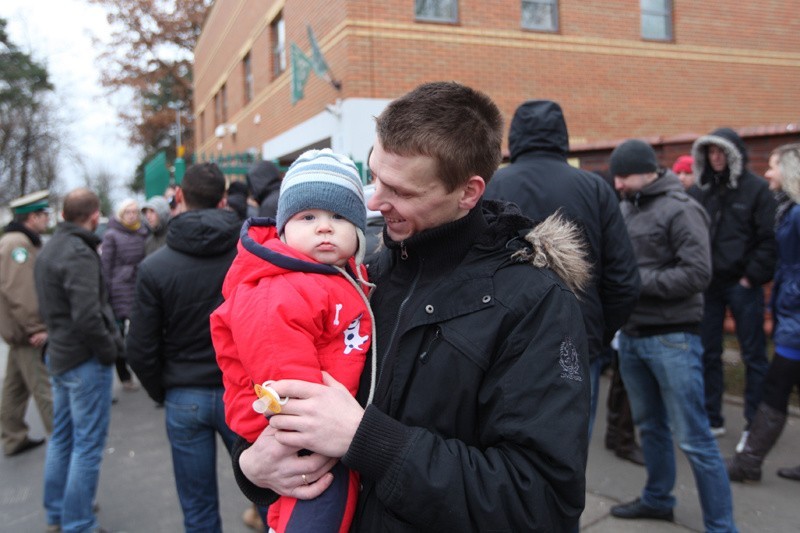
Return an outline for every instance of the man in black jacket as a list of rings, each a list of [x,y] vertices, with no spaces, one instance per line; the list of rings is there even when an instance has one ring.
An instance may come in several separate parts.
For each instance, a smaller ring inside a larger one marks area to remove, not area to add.
[[[152,399],[165,404],[167,433],[171,444],[176,485],[183,512],[186,531],[221,531],[216,478],[216,433],[220,434],[229,452],[236,435],[227,427],[224,417],[222,378],[210,337],[209,316],[221,301],[221,288],[224,277],[235,255],[241,221],[233,211],[224,209],[225,179],[219,168],[211,162],[189,167],[176,194],[179,212],[169,223],[166,245],[145,259],[139,266],[136,289],[136,300],[127,341],[127,353],[131,367]]]
[[[360,473],[362,486],[351,531],[568,531],[576,528],[584,505],[590,391],[585,330],[575,294],[590,280],[577,225],[553,216],[536,227],[511,204],[482,200],[485,185],[499,165],[503,122],[498,108],[485,94],[453,82],[426,83],[390,104],[377,120],[377,138],[368,162],[377,187],[367,206],[385,216],[384,249],[370,268],[370,280],[377,284],[371,300],[375,316],[378,364],[376,375],[363,371],[358,397],[364,403],[374,382],[374,403],[363,407],[339,384],[323,374],[324,385],[286,380],[272,384],[277,392],[290,398],[253,445],[235,456],[239,485],[256,503],[269,503],[275,496],[259,489],[247,480],[287,495],[313,499],[331,483],[329,457]],[[314,451],[314,455],[297,456],[302,448]]]
[[[49,528],[67,532],[95,531],[98,526],[93,510],[101,462],[110,419],[114,362],[123,349],[122,340],[110,305],[97,250],[101,240],[94,234],[100,216],[98,196],[88,189],[80,188],[67,193],[63,206],[63,223],[59,224],[53,236],[38,256],[34,271],[40,313],[48,332],[46,363],[50,374],[53,394],[53,431],[47,450],[45,462],[44,503]]]
[[[760,402],[763,382],[768,366],[764,328],[764,298],[763,285],[772,279],[776,261],[776,246],[774,232],[775,200],[765,179],[748,170],[748,152],[740,136],[730,128],[721,128],[696,140],[692,149],[694,173],[702,188],[702,203],[711,217],[711,250],[713,271],[712,280],[705,294],[705,303],[701,334],[704,351],[705,404],[713,434],[720,436],[725,433],[722,405],[724,386],[722,366],[723,330],[726,308],[730,308],[735,321],[741,356],[746,366],[745,409],[746,426],[741,443],[746,439],[746,432]]]
[[[588,245],[589,259],[592,265],[592,282],[582,296],[580,303],[589,344],[590,369],[592,374],[592,397],[589,434],[592,428],[597,402],[601,364],[600,354],[628,317],[638,296],[640,280],[635,259],[614,190],[596,174],[575,168],[567,163],[569,147],[567,127],[560,104],[547,100],[532,100],[524,103],[516,110],[509,132],[510,165],[498,170],[487,186],[485,198],[515,202],[525,216],[539,221],[560,210],[569,219],[577,222]],[[613,442],[617,455],[642,464],[641,450],[635,444],[632,422],[630,422],[627,442]]]

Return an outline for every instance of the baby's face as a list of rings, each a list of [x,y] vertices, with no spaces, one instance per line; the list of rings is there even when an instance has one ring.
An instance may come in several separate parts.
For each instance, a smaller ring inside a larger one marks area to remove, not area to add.
[[[358,240],[355,226],[346,219],[339,215],[323,209],[309,209],[298,212],[285,223],[284,232],[285,242],[291,247],[311,257],[321,263],[342,266],[357,252]]]

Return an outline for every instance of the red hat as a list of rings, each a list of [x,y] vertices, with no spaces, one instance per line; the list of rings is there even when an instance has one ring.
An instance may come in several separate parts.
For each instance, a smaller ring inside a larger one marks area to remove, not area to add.
[[[682,172],[688,173],[692,173],[693,158],[689,155],[683,155],[678,157],[673,165],[672,170],[674,173],[679,174]]]

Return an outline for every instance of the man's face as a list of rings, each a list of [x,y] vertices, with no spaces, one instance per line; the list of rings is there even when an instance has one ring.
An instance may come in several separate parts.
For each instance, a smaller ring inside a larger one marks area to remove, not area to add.
[[[769,183],[769,189],[773,191],[779,191],[782,187],[782,173],[779,164],[779,158],[777,154],[772,154],[769,159],[769,168],[765,174],[765,176]]]
[[[724,171],[727,166],[727,159],[726,155],[724,151],[721,147],[714,145],[710,145],[708,148],[708,157],[709,163],[712,169],[716,172],[720,172]]]
[[[450,193],[436,174],[434,158],[426,156],[402,156],[384,151],[380,141],[376,141],[369,159],[369,166],[375,181],[376,189],[368,204],[369,210],[380,211],[385,220],[388,235],[392,240],[400,242],[424,230],[436,227],[463,217],[470,210],[463,205],[464,187],[459,187]]]
[[[646,174],[633,174],[626,176],[615,176],[614,179],[615,189],[625,198],[630,198],[642,190],[645,186],[653,181],[658,174],[652,173],[648,173]]]
[[[326,210],[318,209],[308,209],[299,212],[290,218],[286,223],[284,229],[284,236],[286,244],[321,263],[340,266],[344,266],[350,257],[354,256],[358,247],[358,239],[355,226],[342,216]]]
[[[150,208],[144,208],[143,211],[145,217],[147,221],[149,226],[154,230],[159,227],[159,217],[155,210]]]
[[[683,171],[678,173],[678,177],[684,189],[688,190],[694,183],[694,174],[691,172],[687,172]]]
[[[27,220],[26,226],[32,231],[38,234],[42,234],[46,231],[49,218],[49,214],[45,211],[37,211],[30,214]]]

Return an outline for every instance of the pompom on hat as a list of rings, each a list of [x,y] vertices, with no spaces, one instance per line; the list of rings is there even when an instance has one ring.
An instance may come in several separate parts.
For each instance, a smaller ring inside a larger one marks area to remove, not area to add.
[[[639,139],[629,139],[624,142],[615,148],[611,154],[609,164],[612,176],[627,176],[635,174],[646,174],[658,171],[658,164],[655,152],[649,144]]]
[[[328,148],[320,150],[309,150],[300,155],[289,168],[281,183],[276,220],[277,231],[282,236],[287,221],[297,213],[307,209],[322,209],[338,214],[355,225],[359,243],[355,262],[361,263],[365,253],[366,207],[361,177],[355,164],[347,157],[333,152]]]

